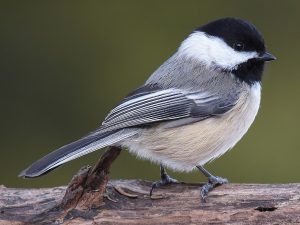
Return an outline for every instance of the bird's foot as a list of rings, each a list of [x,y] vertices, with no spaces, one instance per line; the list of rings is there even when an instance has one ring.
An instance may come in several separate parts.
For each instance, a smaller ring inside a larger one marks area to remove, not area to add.
[[[229,183],[227,182],[229,181],[225,178],[215,176],[211,176],[208,178],[208,182],[201,187],[200,196],[203,202],[207,201],[206,200],[206,198],[209,192],[211,191],[216,187],[225,184]]]
[[[150,192],[150,196],[151,198],[154,189],[157,188],[161,187],[166,185],[180,183],[175,179],[171,178],[167,173],[164,173],[162,177],[161,175],[161,180],[159,181],[154,182],[152,185]]]

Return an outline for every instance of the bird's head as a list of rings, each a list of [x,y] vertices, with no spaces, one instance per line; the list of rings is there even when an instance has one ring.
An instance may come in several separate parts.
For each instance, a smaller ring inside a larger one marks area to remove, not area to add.
[[[209,23],[196,29],[184,40],[179,49],[179,53],[185,55],[186,57],[195,59],[205,66],[210,69],[217,69],[234,74],[247,83],[252,83],[256,81],[260,81],[262,75],[265,62],[276,59],[274,56],[267,52],[262,34],[257,29],[254,25],[244,20],[236,18],[224,18]]]

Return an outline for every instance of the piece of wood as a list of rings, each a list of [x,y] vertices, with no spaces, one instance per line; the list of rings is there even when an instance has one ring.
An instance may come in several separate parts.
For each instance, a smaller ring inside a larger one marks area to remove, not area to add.
[[[200,184],[175,184],[154,190],[154,197],[159,197],[154,200],[149,198],[149,191],[151,187],[151,182],[135,180],[115,180],[108,183],[104,200],[102,205],[97,208],[84,210],[75,208],[66,213],[59,205],[66,191],[66,187],[61,187],[37,189],[26,189],[8,188],[0,186],[0,225],[21,224],[80,224],[84,225],[101,224],[215,224],[300,224],[300,184],[227,184],[217,188],[210,193],[205,203],[200,201],[199,192]]]
[[[300,223],[300,184],[252,185],[227,184],[217,188],[211,192],[205,202],[200,201],[200,185],[194,184],[173,184],[160,189],[155,189],[154,195],[150,198],[149,193],[152,182],[133,180],[121,181],[112,181],[108,184],[110,167],[122,150],[117,147],[110,147],[101,157],[97,164],[93,167],[84,167],[75,175],[67,187],[62,187],[43,189],[19,189],[0,187],[0,225],[23,224],[115,224],[223,224],[277,224]]]
[[[93,208],[99,208],[103,203],[103,198],[109,178],[109,170],[113,162],[119,155],[122,149],[118,147],[113,146],[108,149],[101,157],[100,159],[93,168],[89,167],[83,167],[72,179],[68,186],[65,194],[60,205],[59,205],[63,210],[67,212],[73,209],[83,210],[87,210]]]

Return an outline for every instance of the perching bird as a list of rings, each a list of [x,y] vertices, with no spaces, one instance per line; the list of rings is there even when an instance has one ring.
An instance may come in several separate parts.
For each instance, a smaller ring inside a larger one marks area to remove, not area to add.
[[[36,177],[44,174],[64,163],[107,146],[116,146],[125,148],[138,156],[160,164],[161,172],[161,180],[153,184],[151,191],[156,187],[167,184],[177,182],[166,173],[165,166],[178,171],[191,171],[197,168],[208,178],[208,183],[201,188],[201,195],[203,199],[214,187],[229,182],[224,178],[214,176],[203,168],[204,164],[220,156],[233,147],[245,134],[254,120],[259,108],[261,95],[261,81],[265,62],[276,59],[266,49],[262,35],[253,24],[241,19],[233,18],[224,18],[209,23],[194,30],[181,44],[177,51],[151,75],[145,84],[130,94],[116,107],[109,113],[100,127],[86,136],[74,142],[64,146],[50,153],[34,163],[21,173],[20,176],[27,177]]]

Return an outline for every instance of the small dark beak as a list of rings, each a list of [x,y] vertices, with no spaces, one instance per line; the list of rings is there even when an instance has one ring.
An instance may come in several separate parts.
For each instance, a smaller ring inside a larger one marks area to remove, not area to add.
[[[259,60],[265,61],[269,61],[276,60],[276,57],[271,54],[267,52],[261,54],[256,58]]]

